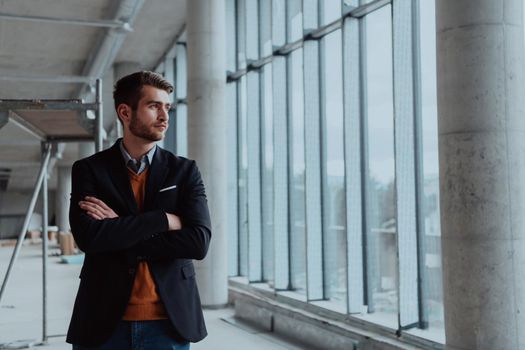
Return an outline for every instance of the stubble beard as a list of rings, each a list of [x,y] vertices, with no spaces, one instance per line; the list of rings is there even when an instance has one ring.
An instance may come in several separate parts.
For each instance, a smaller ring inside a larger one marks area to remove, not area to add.
[[[164,135],[163,133],[158,131],[154,131],[148,128],[148,126],[141,122],[137,117],[136,112],[132,112],[131,121],[130,119],[129,129],[132,134],[137,137],[142,138],[146,140],[154,142],[159,141],[163,139]]]

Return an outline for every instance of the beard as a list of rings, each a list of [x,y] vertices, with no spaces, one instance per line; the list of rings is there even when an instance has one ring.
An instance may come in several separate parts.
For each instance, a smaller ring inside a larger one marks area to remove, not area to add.
[[[131,121],[130,119],[129,129],[132,134],[137,137],[153,142],[162,140],[164,136],[164,133],[152,129],[142,122],[137,117],[136,112],[132,112]]]

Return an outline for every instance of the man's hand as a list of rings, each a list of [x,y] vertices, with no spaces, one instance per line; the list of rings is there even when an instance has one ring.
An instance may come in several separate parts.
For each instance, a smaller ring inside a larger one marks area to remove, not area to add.
[[[166,213],[167,218],[168,220],[169,230],[178,230],[182,228],[182,225],[179,217],[176,215],[168,213]]]
[[[102,201],[94,197],[90,196],[86,196],[84,201],[79,201],[79,206],[84,210],[85,210],[88,215],[97,220],[100,220],[110,218],[115,218],[119,216],[108,206]]]

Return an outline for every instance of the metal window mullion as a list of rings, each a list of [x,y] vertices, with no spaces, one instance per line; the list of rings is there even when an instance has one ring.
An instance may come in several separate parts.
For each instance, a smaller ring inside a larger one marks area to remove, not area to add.
[[[330,205],[328,200],[330,193],[328,182],[327,166],[328,152],[328,117],[326,112],[328,83],[326,75],[327,60],[326,55],[326,39],[324,36],[319,42],[319,74],[320,104],[319,117],[320,121],[319,136],[320,142],[319,146],[320,150],[320,168],[321,174],[320,178],[321,210],[320,220],[321,222],[321,229],[320,233],[322,254],[326,254],[326,251],[330,249],[324,246],[327,244],[327,237],[330,233],[329,228],[329,209]],[[327,268],[334,266],[331,262],[333,255],[322,255],[323,284],[323,299],[330,295],[329,288],[330,288],[329,273],[324,273]],[[321,0],[320,13],[322,18],[324,18],[324,5]]]
[[[363,173],[362,169],[361,130],[360,79],[359,20],[347,18],[343,26],[343,100],[344,110],[344,138],[346,203],[347,237],[347,261],[348,265],[347,276],[347,297],[348,313],[358,313],[363,311],[364,298],[363,253],[363,230],[362,179]]]
[[[321,117],[320,100],[321,96],[320,81],[319,41],[305,41],[303,48],[304,90],[304,105],[305,121],[304,125],[305,139],[305,179],[306,213],[307,291],[307,297],[309,301],[319,300],[323,299],[323,270],[322,239],[322,226],[321,163]]]
[[[428,309],[429,291],[426,283],[424,283],[427,277],[424,272],[425,268],[424,262],[425,246],[425,231],[424,194],[423,151],[422,112],[422,83],[421,79],[420,40],[420,32],[419,25],[420,21],[419,0],[412,0],[412,44],[414,97],[414,125],[415,141],[414,148],[415,152],[416,176],[416,199],[417,221],[418,257],[419,274],[418,275],[420,299],[419,302],[419,326],[427,329],[429,321]]]
[[[48,223],[49,221],[48,216],[49,212],[48,203],[48,190],[49,168],[46,168],[44,176],[42,179],[41,193],[42,205],[42,226],[41,230],[42,238],[42,293],[43,291],[42,300],[42,307],[43,317],[42,321],[43,329],[42,341],[47,343],[48,339],[48,266],[48,248],[49,244],[48,239]],[[42,162],[45,162],[46,152],[49,146],[48,142],[42,142]]]
[[[285,290],[289,288],[290,284],[290,269],[289,238],[290,228],[289,217],[290,213],[289,208],[289,198],[288,183],[289,179],[288,164],[288,135],[287,102],[286,82],[284,78],[286,75],[286,57],[276,57],[272,65],[273,105],[273,109],[274,121],[273,125],[274,145],[274,203],[273,207],[274,213],[274,230],[275,234],[274,241],[274,288],[277,290]]]
[[[392,5],[393,20],[392,24],[393,28],[394,112],[395,171],[397,232],[398,268],[399,279],[398,283],[399,319],[399,329],[405,329],[419,325],[419,301],[417,231],[416,190],[415,138],[414,111],[413,58],[412,45],[412,1],[394,1]]]
[[[361,182],[361,190],[362,206],[364,210],[362,217],[363,229],[362,236],[363,250],[363,289],[364,298],[363,302],[368,308],[367,312],[373,312],[374,308],[373,299],[373,289],[369,287],[370,281],[369,274],[373,262],[368,249],[371,244],[370,240],[370,221],[369,217],[370,209],[370,201],[368,196],[370,183],[369,182],[370,173],[369,169],[368,122],[368,108],[367,104],[368,100],[367,85],[367,49],[366,26],[366,18],[359,19],[359,76],[360,96],[361,144],[361,167],[362,171]]]

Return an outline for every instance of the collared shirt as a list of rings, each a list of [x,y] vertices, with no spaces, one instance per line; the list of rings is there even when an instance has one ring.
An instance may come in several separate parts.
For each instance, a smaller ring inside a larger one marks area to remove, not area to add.
[[[156,145],[147,153],[138,160],[132,158],[126,150],[123,144],[122,139],[119,144],[120,149],[126,164],[130,168],[137,174],[142,173],[152,163],[153,157],[157,147]]]

